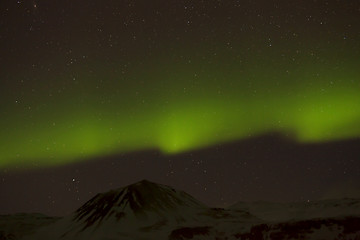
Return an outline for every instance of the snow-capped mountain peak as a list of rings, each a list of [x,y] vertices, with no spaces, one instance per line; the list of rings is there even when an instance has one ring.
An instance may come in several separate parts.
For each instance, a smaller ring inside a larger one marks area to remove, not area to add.
[[[158,184],[145,180],[144,180],[120,189],[109,191],[105,193],[98,194],[87,202],[74,213],[74,221],[78,222],[83,224],[83,230],[94,225],[99,225],[102,221],[112,219],[116,221],[120,221],[123,219],[133,219],[137,221],[146,221],[157,220],[165,218],[173,218],[179,221],[187,219],[187,212],[192,212],[196,209],[203,209],[207,207],[184,192],[176,190],[168,186]]]

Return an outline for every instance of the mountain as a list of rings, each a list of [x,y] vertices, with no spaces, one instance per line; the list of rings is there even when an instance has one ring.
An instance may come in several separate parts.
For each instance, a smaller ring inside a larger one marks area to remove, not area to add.
[[[291,203],[255,202],[239,202],[230,207],[230,209],[250,212],[257,217],[264,220],[264,222],[253,226],[249,231],[236,234],[236,238],[242,240],[256,240],[285,239],[301,239],[318,240],[322,239],[333,240],[360,240],[360,199],[354,199],[346,198],[344,199],[338,199],[315,201],[297,202]]]
[[[41,227],[46,226],[55,222],[61,218],[55,217],[49,217],[42,214],[36,213],[20,213],[22,214],[6,215],[0,215],[0,240],[20,239],[22,236],[31,234]]]
[[[98,240],[133,239],[138,240],[145,239],[170,240],[187,239],[244,240],[300,239],[321,240],[319,239],[336,240],[360,240],[360,214],[359,210],[360,200],[354,199],[329,200],[325,201],[298,203],[274,203],[260,202],[248,203],[240,202],[227,209],[217,208],[210,208],[186,193],[165,185],[157,184],[144,180],[134,184],[118,189],[96,195],[72,214],[52,223],[34,230],[22,238],[18,235],[4,235],[0,240],[9,239],[38,240],[52,239],[73,240]],[[22,229],[19,224],[17,229]]]
[[[248,232],[240,232],[234,235],[235,239],[244,240],[276,240],[280,239],[297,240],[303,239],[312,240],[360,240],[360,217],[350,216],[348,217],[326,218],[313,219],[294,221],[288,221],[276,223],[266,223],[255,225]]]
[[[186,222],[184,221],[198,220],[193,216],[194,211],[205,210],[207,207],[183,191],[179,191],[167,186],[153,183],[143,179],[142,181],[126,187],[100,194],[98,194],[86,203],[75,212],[73,216],[73,222],[80,226],[82,231],[92,227],[99,227],[104,224],[108,224],[109,221],[119,223],[128,224],[130,222],[136,222],[136,225],[143,224],[147,224],[151,222],[166,221],[172,221],[176,223]]]
[[[217,230],[212,226],[216,225],[220,228],[236,222],[258,222],[258,219],[245,212],[239,211],[228,211],[224,209],[213,209],[208,207],[185,192],[177,190],[169,186],[158,184],[144,180],[134,184],[118,189],[96,195],[72,214],[52,225],[41,229],[36,234],[24,239],[127,239],[161,239],[176,238],[180,235],[194,234],[198,235],[198,231],[206,229],[207,233],[217,234]],[[242,224],[247,226],[250,229],[251,224]]]
[[[265,201],[251,202],[239,202],[231,206],[230,209],[246,211],[250,212],[261,219],[268,221],[275,221],[273,222],[296,220],[303,220],[307,219],[324,218],[339,217],[355,215],[360,215],[360,203],[359,199],[343,198],[345,199],[335,199],[316,201],[297,202],[287,203],[263,202]]]

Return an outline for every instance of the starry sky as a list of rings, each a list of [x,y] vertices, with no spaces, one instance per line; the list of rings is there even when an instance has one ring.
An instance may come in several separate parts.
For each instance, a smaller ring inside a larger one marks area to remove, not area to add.
[[[226,206],[240,200],[300,201],[344,197],[360,197],[360,34],[360,3],[356,0],[341,1],[337,0],[274,1],[256,0],[165,0],[75,0],[6,0],[0,2],[0,125],[0,213],[29,212],[41,212],[52,215],[68,214],[98,192],[120,187],[145,178],[182,189],[211,206]]]

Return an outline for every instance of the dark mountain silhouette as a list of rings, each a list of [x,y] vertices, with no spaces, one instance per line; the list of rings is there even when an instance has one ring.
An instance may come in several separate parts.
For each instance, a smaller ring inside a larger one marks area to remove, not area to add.
[[[74,220],[78,222],[82,221],[85,225],[83,229],[92,226],[97,223],[99,224],[103,221],[112,217],[115,217],[118,221],[130,214],[135,216],[140,219],[145,219],[155,214],[158,218],[172,216],[177,217],[177,219],[185,220],[186,216],[182,216],[181,208],[196,208],[201,209],[206,207],[204,205],[183,191],[178,191],[168,186],[153,183],[143,179],[142,181],[120,189],[111,191],[97,195],[87,202],[75,212],[75,216]]]

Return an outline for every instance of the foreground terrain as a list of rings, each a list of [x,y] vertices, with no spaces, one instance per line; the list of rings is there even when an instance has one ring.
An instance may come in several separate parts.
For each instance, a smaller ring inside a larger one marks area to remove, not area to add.
[[[0,240],[21,239],[27,240],[44,239],[62,239],[66,240],[75,239],[113,240],[118,239],[196,239],[233,240],[292,239],[360,240],[360,199],[345,199],[298,203],[240,202],[226,209],[218,208],[210,208],[186,193],[167,186],[158,184],[144,180],[126,187],[96,195],[71,215],[60,218],[53,218],[38,214],[23,214],[0,216]]]

